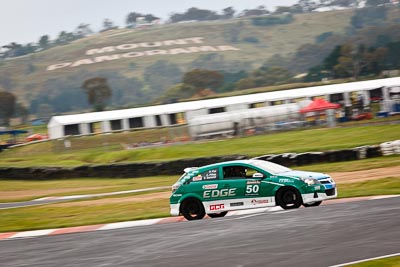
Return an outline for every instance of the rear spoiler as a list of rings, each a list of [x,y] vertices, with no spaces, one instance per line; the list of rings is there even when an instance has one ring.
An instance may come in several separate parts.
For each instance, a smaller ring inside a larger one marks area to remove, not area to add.
[[[188,167],[184,169],[185,174],[186,173],[190,173],[189,172],[194,170],[199,168],[197,167]]]

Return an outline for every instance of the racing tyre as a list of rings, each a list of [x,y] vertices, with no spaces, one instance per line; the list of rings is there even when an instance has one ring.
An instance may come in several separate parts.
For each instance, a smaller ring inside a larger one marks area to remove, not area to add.
[[[306,204],[303,204],[304,207],[311,207],[318,206],[323,202],[321,201],[317,201],[315,202],[310,203]]]
[[[203,204],[197,199],[193,198],[190,198],[186,200],[182,203],[181,214],[188,220],[196,220],[201,219],[205,216],[205,212]]]
[[[207,215],[212,218],[224,217],[228,212],[226,211],[224,212],[209,214]]]
[[[277,193],[277,201],[278,205],[284,209],[292,209],[299,208],[302,204],[302,199],[300,193],[294,188],[286,188]]]

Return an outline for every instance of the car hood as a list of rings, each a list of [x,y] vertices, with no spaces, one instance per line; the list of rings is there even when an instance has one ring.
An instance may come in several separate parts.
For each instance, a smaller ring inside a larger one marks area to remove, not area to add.
[[[327,174],[314,172],[303,171],[291,170],[293,171],[283,172],[285,173],[280,173],[280,175],[296,177],[301,178],[313,178],[319,180],[331,177]]]

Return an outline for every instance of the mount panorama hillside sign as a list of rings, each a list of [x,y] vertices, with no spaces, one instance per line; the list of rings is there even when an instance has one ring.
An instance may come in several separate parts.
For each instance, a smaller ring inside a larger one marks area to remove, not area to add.
[[[131,43],[92,49],[87,50],[85,54],[90,57],[82,59],[51,65],[47,67],[47,71],[50,71],[68,67],[75,67],[122,59],[136,58],[146,56],[170,55],[188,54],[202,52],[213,52],[236,51],[241,49],[227,45],[220,45],[212,46],[203,44],[203,37],[194,37],[188,38],[171,40],[137,43]],[[138,48],[151,48],[151,50],[139,51],[126,51],[136,49]],[[113,53],[111,54],[104,54],[106,53]]]

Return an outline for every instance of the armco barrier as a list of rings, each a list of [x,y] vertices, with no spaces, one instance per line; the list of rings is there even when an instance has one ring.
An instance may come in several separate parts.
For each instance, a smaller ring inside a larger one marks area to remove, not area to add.
[[[187,167],[203,166],[214,163],[247,158],[247,156],[240,155],[187,159],[164,162],[133,163],[102,165],[88,165],[71,168],[51,167],[34,167],[16,168],[12,167],[6,168],[0,168],[0,179],[48,180],[49,179],[89,177],[105,177],[128,178],[143,177],[161,175],[179,175],[183,173],[183,169]],[[263,155],[255,158],[269,161],[289,167],[294,166],[299,166],[318,163],[347,161],[367,158],[378,157],[384,155],[400,154],[400,140],[387,142],[380,145],[365,146],[349,149],[321,152],[292,153],[274,154]]]

